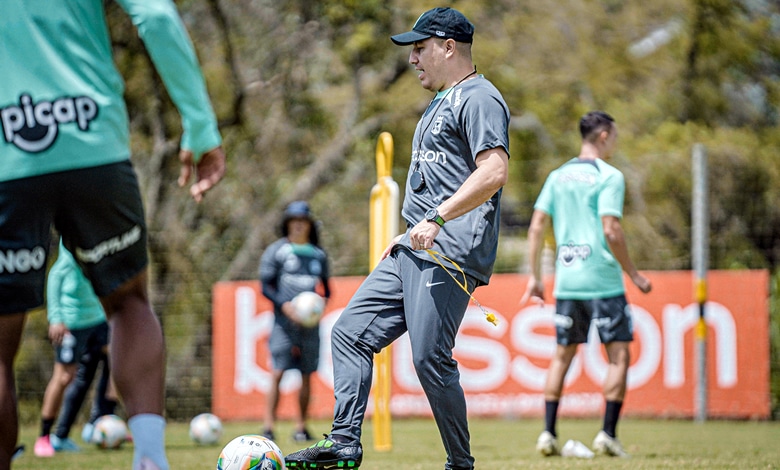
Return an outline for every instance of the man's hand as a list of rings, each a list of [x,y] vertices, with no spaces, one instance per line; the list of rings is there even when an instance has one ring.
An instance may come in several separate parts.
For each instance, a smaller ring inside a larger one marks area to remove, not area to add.
[[[178,179],[178,185],[183,188],[190,179],[194,169],[196,182],[190,187],[190,193],[194,200],[199,203],[202,199],[205,193],[218,183],[225,174],[226,162],[226,158],[222,147],[220,146],[203,154],[199,162],[194,164],[192,152],[185,150],[180,151],[179,158],[181,165],[180,175]]]
[[[421,250],[433,248],[435,239],[441,228],[437,223],[424,220],[413,227],[410,232],[410,245],[413,250]]]
[[[281,306],[281,310],[283,314],[296,324],[300,324],[296,317],[295,307],[291,301],[286,301]]]
[[[520,306],[524,305],[528,302],[531,301],[535,303],[540,307],[544,307],[544,286],[543,282],[538,280],[532,276],[529,280],[527,285],[526,290],[520,301]]]
[[[54,323],[50,325],[48,331],[48,336],[50,340],[53,345],[57,346],[61,344],[64,337],[69,331],[65,325],[61,323]]]
[[[389,256],[392,251],[393,248],[403,236],[403,234],[400,234],[395,237],[385,249],[382,254],[379,261],[383,260]]]
[[[650,280],[638,272],[631,277],[632,282],[639,288],[641,292],[645,293],[649,293],[652,289],[652,285]]]

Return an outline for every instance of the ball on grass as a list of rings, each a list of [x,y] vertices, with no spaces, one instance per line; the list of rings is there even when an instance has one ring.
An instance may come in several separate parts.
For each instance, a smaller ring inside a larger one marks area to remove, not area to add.
[[[216,470],[285,470],[285,461],[283,453],[277,445],[271,440],[259,435],[242,435],[231,440],[222,450],[217,461]]]

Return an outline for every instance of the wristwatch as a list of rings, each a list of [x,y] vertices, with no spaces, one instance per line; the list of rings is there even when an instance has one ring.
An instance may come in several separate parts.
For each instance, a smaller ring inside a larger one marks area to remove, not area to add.
[[[430,222],[434,222],[441,227],[445,224],[445,220],[440,216],[436,208],[430,208],[425,214],[425,220]]]

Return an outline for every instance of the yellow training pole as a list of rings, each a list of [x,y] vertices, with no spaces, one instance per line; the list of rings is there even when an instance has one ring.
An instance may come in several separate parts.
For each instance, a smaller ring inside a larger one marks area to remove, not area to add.
[[[399,187],[392,177],[393,143],[392,135],[384,131],[379,137],[376,148],[377,182],[372,188],[370,196],[370,225],[369,232],[370,268],[373,269],[379,262],[382,254],[398,231],[399,203]],[[392,446],[390,402],[391,388],[391,369],[390,356],[391,346],[388,346],[375,356],[374,412],[373,416],[374,436],[374,448],[378,451],[390,451]]]

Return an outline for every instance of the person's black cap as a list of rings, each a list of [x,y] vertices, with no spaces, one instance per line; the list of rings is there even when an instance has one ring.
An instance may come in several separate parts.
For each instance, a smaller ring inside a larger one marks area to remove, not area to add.
[[[294,218],[303,218],[311,220],[311,213],[310,208],[307,202],[303,201],[294,201],[289,204],[286,208],[284,212],[284,218],[288,220]]]
[[[432,37],[436,37],[442,39],[447,39],[451,38],[458,42],[469,43],[473,42],[474,27],[463,14],[458,11],[448,7],[438,7],[425,12],[418,19],[415,23],[411,31],[391,36],[391,40],[397,45],[403,46],[412,44]]]
[[[289,233],[289,229],[288,225],[291,220],[296,219],[305,219],[311,222],[312,227],[310,233],[310,242],[316,245],[318,244],[318,236],[316,228],[316,224],[311,212],[309,204],[305,201],[293,201],[287,206],[284,211],[280,229],[282,236],[287,237]]]

